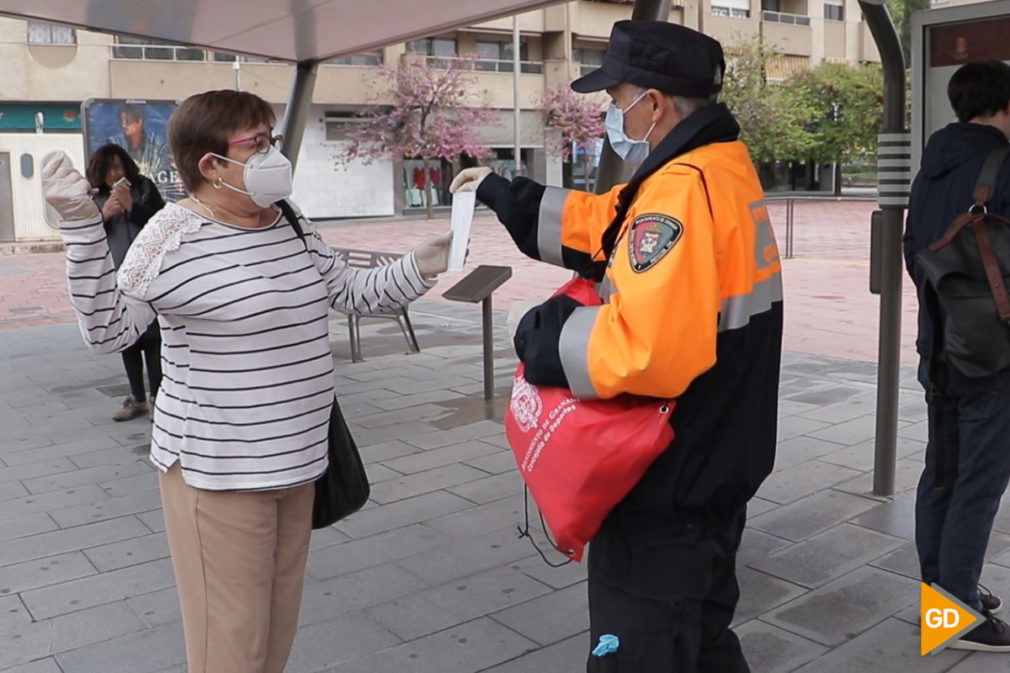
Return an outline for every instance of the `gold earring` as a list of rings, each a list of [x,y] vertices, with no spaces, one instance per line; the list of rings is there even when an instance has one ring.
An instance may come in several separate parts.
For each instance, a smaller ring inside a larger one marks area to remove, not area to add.
[[[219,176],[212,182],[212,186],[216,189],[220,189],[223,184],[223,179]]]

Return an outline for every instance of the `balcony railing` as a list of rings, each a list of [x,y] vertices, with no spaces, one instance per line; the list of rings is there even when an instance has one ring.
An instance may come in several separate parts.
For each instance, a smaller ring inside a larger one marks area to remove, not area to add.
[[[473,70],[488,72],[513,73],[513,60],[477,59],[426,55],[425,59],[428,65],[435,68],[446,67],[453,61],[463,61],[473,63]],[[543,70],[543,63],[539,61],[520,61],[520,72],[530,74],[541,74]]]
[[[764,21],[772,23],[792,24],[806,26],[810,26],[810,19],[808,16],[774,11],[762,10],[762,17]]]

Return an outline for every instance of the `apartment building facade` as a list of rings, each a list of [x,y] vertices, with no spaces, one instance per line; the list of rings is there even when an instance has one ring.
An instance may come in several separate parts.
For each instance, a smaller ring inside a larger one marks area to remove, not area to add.
[[[279,117],[290,93],[293,66],[179,45],[162,44],[0,17],[0,52],[7,66],[0,73],[0,241],[53,238],[54,232],[43,223],[36,165],[44,152],[59,146],[84,163],[81,103],[93,99],[180,100],[196,92],[218,88],[238,88],[256,93],[274,105]],[[407,52],[424,55],[434,63],[464,55],[476,55],[474,76],[484,104],[493,110],[499,121],[480,130],[485,142],[492,148],[491,165],[504,174],[514,170],[514,88],[512,44],[513,20],[508,17],[321,64],[296,172],[294,197],[311,218],[392,215],[424,206],[421,162],[409,160],[341,163],[337,159],[355,115],[367,107],[379,82],[378,64],[396,65]],[[826,59],[853,63],[880,60],[856,0],[673,0],[669,20],[706,32],[730,48],[735,42],[758,34],[783,54],[771,77],[782,77]],[[558,182],[561,161],[549,151],[538,102],[545,88],[564,84],[601,64],[612,23],[630,17],[631,3],[577,0],[518,15],[520,45],[518,82],[521,157],[518,170],[538,180]],[[430,175],[437,187],[431,199],[442,206],[454,165],[446,161]]]

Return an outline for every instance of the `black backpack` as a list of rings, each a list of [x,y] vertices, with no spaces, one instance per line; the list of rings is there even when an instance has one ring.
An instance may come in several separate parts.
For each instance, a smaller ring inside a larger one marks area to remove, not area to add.
[[[924,299],[934,325],[934,365],[944,360],[967,377],[981,377],[991,375],[1010,366],[1010,296],[1006,290],[1010,278],[1010,219],[987,211],[987,207],[999,171],[1010,149],[1010,144],[993,149],[985,160],[973,194],[974,203],[968,211],[957,218],[942,237],[917,254],[917,263],[925,274]]]

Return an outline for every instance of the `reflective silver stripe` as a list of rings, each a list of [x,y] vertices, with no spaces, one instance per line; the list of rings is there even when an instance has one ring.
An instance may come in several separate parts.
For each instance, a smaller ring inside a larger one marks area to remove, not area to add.
[[[543,261],[560,266],[562,265],[561,223],[564,206],[570,190],[552,187],[546,187],[541,199],[537,225],[538,227],[537,236],[538,250]]]
[[[777,273],[771,277],[754,285],[750,293],[731,297],[723,300],[719,319],[718,331],[722,332],[743,327],[748,324],[751,316],[769,311],[772,303],[783,300],[783,291],[780,274]]]
[[[577,397],[583,399],[593,399],[599,397],[590,379],[587,358],[589,338],[601,306],[577,307],[563,325],[559,343],[559,353],[562,365],[572,393]]]
[[[614,286],[609,277],[610,276],[605,276],[602,282],[596,284],[596,290],[603,303],[609,303],[609,298],[614,292]]]

